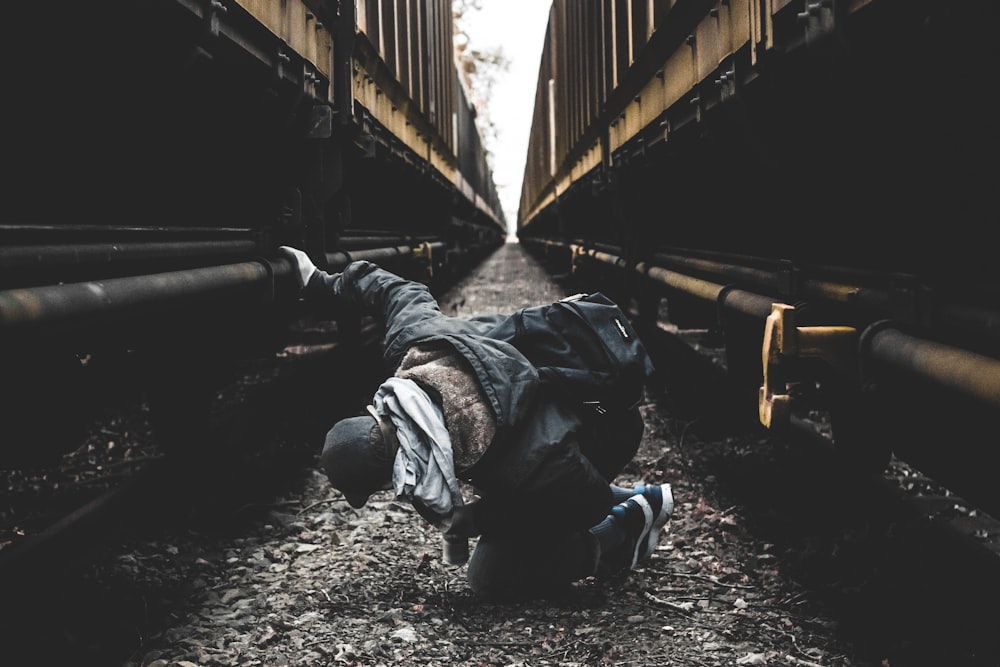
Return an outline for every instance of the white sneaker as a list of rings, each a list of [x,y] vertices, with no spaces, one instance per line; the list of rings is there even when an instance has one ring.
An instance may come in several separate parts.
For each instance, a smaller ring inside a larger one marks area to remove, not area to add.
[[[639,484],[634,488],[639,498],[643,498],[651,509],[652,517],[650,524],[645,534],[645,539],[637,543],[635,563],[648,559],[657,545],[660,533],[672,515],[674,507],[674,502],[670,484],[654,485]]]

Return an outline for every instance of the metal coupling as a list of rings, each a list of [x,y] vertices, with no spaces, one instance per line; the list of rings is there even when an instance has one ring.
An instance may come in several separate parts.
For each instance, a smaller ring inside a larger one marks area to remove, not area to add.
[[[858,331],[852,326],[824,326],[796,327],[795,307],[786,304],[774,303],[770,315],[766,318],[762,349],[763,383],[759,390],[758,409],[760,423],[769,429],[787,424],[791,410],[791,396],[788,390],[789,382],[793,379],[785,362],[800,358],[816,358],[845,373],[857,373],[857,347]]]

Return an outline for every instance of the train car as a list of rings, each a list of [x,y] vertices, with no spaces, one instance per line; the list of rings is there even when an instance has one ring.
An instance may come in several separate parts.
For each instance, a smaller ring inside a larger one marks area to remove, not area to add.
[[[290,267],[275,251],[282,243],[306,249],[317,264],[333,271],[356,259],[370,259],[409,277],[429,282],[449,279],[506,240],[506,226],[478,130],[453,60],[452,10],[447,0],[144,0],[137,2],[95,3],[19,2],[4,9],[3,74],[5,98],[1,126],[4,167],[0,216],[0,381],[7,462],[65,448],[93,413],[95,374],[137,378],[161,394],[171,416],[205,409],[201,405],[235,362],[280,350],[296,317]]]
[[[998,221],[994,197],[997,101],[988,86],[1000,58],[993,33],[1000,7],[985,0],[936,1],[876,0],[556,0],[552,5],[539,74],[518,218],[518,238],[538,252],[582,272],[592,268],[628,296],[644,300],[650,321],[665,307],[671,324],[718,333],[730,375],[743,390],[741,405],[766,427],[777,428],[817,407],[831,416],[834,444],[858,464],[880,471],[893,453],[996,514],[1000,505],[990,471],[999,463],[992,436],[1000,422],[1000,282],[989,230]]]

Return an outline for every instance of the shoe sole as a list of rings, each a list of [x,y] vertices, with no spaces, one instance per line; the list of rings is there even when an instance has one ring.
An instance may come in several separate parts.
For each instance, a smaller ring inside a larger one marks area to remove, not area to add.
[[[638,562],[640,557],[640,552],[644,544],[648,543],[648,535],[654,523],[653,510],[647,499],[641,495],[636,495],[629,499],[636,503],[642,509],[645,521],[643,530],[636,540],[631,559],[630,569],[634,568]]]
[[[642,552],[641,559],[649,558],[658,543],[660,533],[672,514],[674,506],[672,491],[670,484],[663,484],[659,486],[661,490],[662,500],[661,506],[659,511],[655,518],[653,518],[646,540],[645,547]]]

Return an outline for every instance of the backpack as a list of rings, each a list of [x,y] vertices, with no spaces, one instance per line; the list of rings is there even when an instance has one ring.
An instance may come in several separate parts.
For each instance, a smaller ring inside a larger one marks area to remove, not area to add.
[[[549,304],[523,309],[512,314],[515,332],[510,341],[537,369],[544,386],[599,415],[631,409],[638,405],[644,397],[645,382],[654,370],[651,359],[626,316],[614,302],[603,294],[580,294]]]

